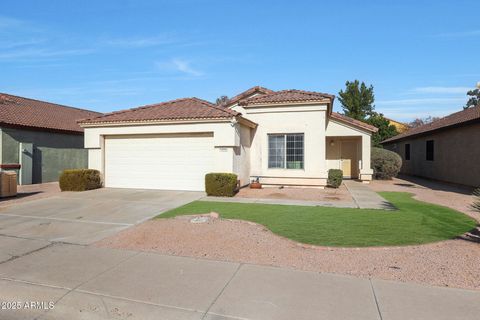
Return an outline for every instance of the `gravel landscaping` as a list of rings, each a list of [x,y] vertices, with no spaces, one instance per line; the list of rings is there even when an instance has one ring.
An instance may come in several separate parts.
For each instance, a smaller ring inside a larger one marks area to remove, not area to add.
[[[472,195],[473,190],[470,188],[414,177],[404,177],[403,179],[399,178],[395,178],[392,180],[375,180],[370,183],[370,188],[377,192],[385,191],[400,192],[408,192],[414,194],[414,199],[436,204],[451,208],[457,210],[466,214],[480,222],[480,213],[473,211],[470,207],[474,199]]]
[[[261,225],[245,221],[221,219],[210,217],[206,223],[191,223],[192,216],[179,216],[171,219],[159,219],[148,221],[136,227],[121,232],[96,244],[97,246],[104,247],[151,251],[164,254],[195,257],[219,260],[287,267],[302,270],[335,273],[402,281],[410,281],[427,284],[480,290],[480,276],[478,269],[480,262],[480,245],[462,240],[451,240],[417,246],[362,248],[339,248],[302,245],[274,234]]]
[[[237,198],[251,198],[274,199],[280,199],[303,200],[307,201],[346,202],[354,202],[346,187],[342,184],[338,189],[327,187],[323,189],[317,188],[284,187],[286,188],[276,187],[265,187],[261,189],[251,189],[247,187],[240,189],[238,193],[234,196]]]
[[[172,218],[151,220],[96,243],[96,246],[151,251],[165,254],[284,267],[288,267],[301,270],[334,273],[419,283],[441,286],[480,290],[480,244],[461,240],[449,240],[420,245],[358,248],[348,248],[305,245],[277,235],[268,230],[265,226],[248,221],[217,218],[217,214],[211,215],[179,215]],[[468,208],[472,198],[466,190],[451,186],[420,180],[407,180],[395,179],[391,181],[373,181],[370,187],[376,191],[397,191],[414,193],[416,199],[449,207],[461,211],[478,220],[480,216]],[[208,216],[207,222],[199,223],[191,223],[192,218]]]

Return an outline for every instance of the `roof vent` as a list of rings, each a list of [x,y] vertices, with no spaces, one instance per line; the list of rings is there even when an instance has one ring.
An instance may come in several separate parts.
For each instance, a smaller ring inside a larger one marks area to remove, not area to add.
[[[8,102],[13,103],[14,101],[14,100],[7,96],[3,94],[0,94],[0,104],[10,103]]]

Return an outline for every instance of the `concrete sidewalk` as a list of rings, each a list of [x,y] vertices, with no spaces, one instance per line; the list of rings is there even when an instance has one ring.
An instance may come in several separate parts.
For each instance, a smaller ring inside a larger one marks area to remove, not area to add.
[[[354,202],[340,201],[332,202],[334,201],[312,201],[304,200],[282,199],[274,199],[252,198],[220,197],[210,196],[206,196],[198,200],[201,201],[225,202],[242,203],[249,203],[266,204],[287,205],[310,206],[322,206],[326,207],[349,208],[359,208]]]
[[[207,319],[211,320],[258,319],[295,320],[309,319],[379,319],[383,320],[448,319],[475,319],[480,313],[480,291],[473,291],[432,287],[378,280],[371,280],[339,275],[314,273],[262,266],[171,256],[140,252],[99,248],[77,245],[53,244],[0,263],[0,301],[42,301],[46,303],[52,301],[56,304],[52,310],[25,309],[17,310],[0,310],[0,319]]]
[[[358,208],[365,209],[376,209],[391,210],[395,210],[395,207],[393,205],[371,189],[367,184],[353,180],[344,180],[344,184],[350,193]]]

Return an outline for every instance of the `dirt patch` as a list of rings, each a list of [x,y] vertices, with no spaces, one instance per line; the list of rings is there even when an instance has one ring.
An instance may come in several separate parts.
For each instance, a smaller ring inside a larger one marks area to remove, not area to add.
[[[353,202],[353,200],[345,185],[342,185],[336,189],[328,187],[324,189],[316,188],[284,187],[266,187],[262,189],[257,189],[243,188],[234,196],[237,198],[247,198],[270,199],[288,199],[293,200],[316,201],[346,201]]]
[[[273,234],[263,226],[245,221],[220,219],[210,216],[207,222],[199,223],[189,222],[195,216],[182,216],[171,219],[161,219],[149,221],[105,239],[95,244],[96,246],[113,248],[152,251],[164,254],[197,257],[219,260],[295,268],[300,270],[346,274],[363,277],[371,277],[402,281],[410,281],[427,284],[480,290],[480,275],[477,270],[480,263],[480,245],[462,240],[453,240],[418,246],[369,248],[343,248],[321,247],[300,244]]]

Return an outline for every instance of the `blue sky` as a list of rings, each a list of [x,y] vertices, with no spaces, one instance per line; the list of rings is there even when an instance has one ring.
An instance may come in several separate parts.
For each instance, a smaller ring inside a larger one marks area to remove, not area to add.
[[[375,86],[376,110],[390,117],[405,121],[430,115],[441,116],[459,110],[466,100],[466,91],[480,81],[480,25],[478,21],[479,1],[217,1],[11,1],[3,3],[0,13],[0,91],[105,112],[194,95],[212,101],[220,95],[232,96],[254,85],[260,85],[275,90],[296,88],[337,94],[347,80],[359,79]]]

